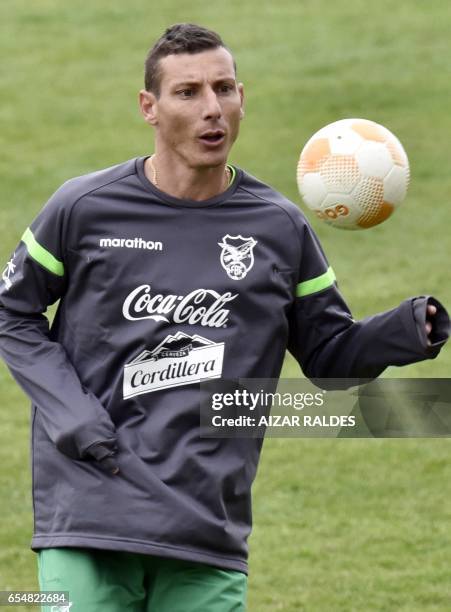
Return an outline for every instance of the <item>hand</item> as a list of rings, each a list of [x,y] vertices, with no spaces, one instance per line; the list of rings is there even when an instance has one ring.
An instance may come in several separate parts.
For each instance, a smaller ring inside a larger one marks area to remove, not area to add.
[[[104,471],[113,475],[117,475],[120,471],[119,467],[118,467],[113,453],[112,455],[107,456],[102,459],[98,461],[99,467]]]
[[[97,461],[98,466],[105,472],[116,476],[120,471],[115,458],[116,450],[116,440],[109,440],[107,441],[94,443],[87,448],[85,452],[86,456],[93,458]]]
[[[429,336],[432,330],[433,325],[430,319],[436,315],[437,311],[437,310],[436,306],[429,304],[428,306],[427,304],[426,321],[425,325],[426,329],[426,333],[428,337],[428,343],[429,347],[431,345],[431,341],[429,340]]]

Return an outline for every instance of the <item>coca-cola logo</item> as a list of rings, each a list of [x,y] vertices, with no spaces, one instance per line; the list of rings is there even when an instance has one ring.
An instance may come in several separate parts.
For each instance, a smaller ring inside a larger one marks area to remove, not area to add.
[[[207,327],[220,327],[226,324],[230,310],[223,307],[236,298],[238,294],[233,294],[229,292],[222,294],[210,289],[196,289],[185,296],[156,294],[152,295],[150,285],[144,284],[131,291],[125,300],[122,309],[123,315],[127,320],[136,321],[147,319],[169,322],[171,315],[173,323],[187,323],[191,325],[196,324]]]

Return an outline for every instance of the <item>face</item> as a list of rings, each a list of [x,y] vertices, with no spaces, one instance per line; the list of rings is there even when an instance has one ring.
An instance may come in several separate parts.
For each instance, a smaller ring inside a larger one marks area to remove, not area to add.
[[[219,48],[194,54],[169,55],[160,60],[161,78],[160,95],[158,99],[150,92],[141,91],[140,96],[141,109],[147,122],[155,127],[158,151],[163,151],[175,161],[181,161],[187,166],[193,168],[216,167],[226,162],[228,154],[238,135],[240,121],[243,115],[243,85],[236,82],[232,55],[224,48]]]

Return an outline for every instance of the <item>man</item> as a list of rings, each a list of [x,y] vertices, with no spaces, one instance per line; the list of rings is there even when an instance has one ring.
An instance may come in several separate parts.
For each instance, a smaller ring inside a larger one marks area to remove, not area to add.
[[[11,259],[0,292],[0,344],[2,356],[33,403],[33,489],[35,524],[32,548],[39,552],[40,588],[69,591],[72,611],[230,612],[245,609],[248,536],[251,528],[250,489],[257,467],[262,440],[201,438],[199,434],[199,382],[213,378],[278,378],[287,346],[308,377],[376,377],[390,364],[401,365],[436,356],[448,337],[449,317],[438,301],[429,297],[410,298],[394,309],[355,323],[335,284],[335,277],[306,219],[293,203],[242,170],[226,163],[243,117],[243,84],[237,83],[234,59],[217,34],[193,24],[178,24],[168,29],[146,57],[145,88],[139,94],[141,113],[155,131],[155,154],[68,181],[55,193],[25,233]],[[61,300],[50,332],[43,311],[57,299]]]

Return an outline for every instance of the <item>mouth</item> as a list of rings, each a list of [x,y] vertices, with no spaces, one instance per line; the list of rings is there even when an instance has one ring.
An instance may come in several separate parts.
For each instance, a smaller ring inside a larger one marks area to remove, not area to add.
[[[210,130],[203,133],[198,139],[207,146],[212,147],[218,146],[224,142],[225,138],[225,132],[222,130]]]

